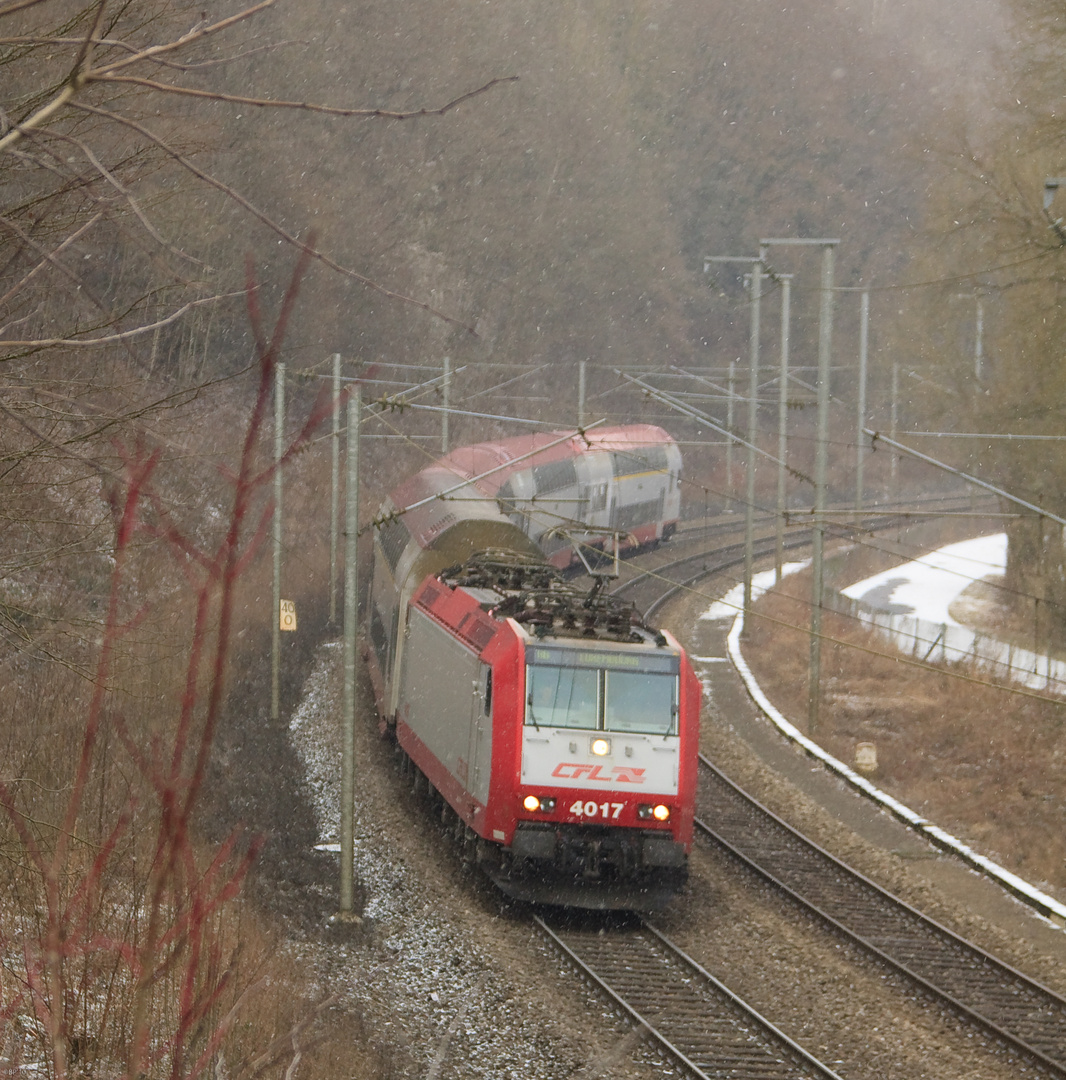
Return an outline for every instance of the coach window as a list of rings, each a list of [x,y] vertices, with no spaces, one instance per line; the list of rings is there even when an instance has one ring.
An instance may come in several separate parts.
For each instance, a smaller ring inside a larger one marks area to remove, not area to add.
[[[527,667],[527,724],[539,727],[597,729],[599,725],[600,706],[599,701],[599,672],[594,669],[569,668],[532,664]]]
[[[589,486],[587,493],[588,502],[587,507],[588,512],[596,512],[604,509],[607,504],[608,485],[607,482]]]
[[[605,711],[606,729],[616,732],[668,735],[677,734],[677,677],[672,674],[607,670],[606,675]]]

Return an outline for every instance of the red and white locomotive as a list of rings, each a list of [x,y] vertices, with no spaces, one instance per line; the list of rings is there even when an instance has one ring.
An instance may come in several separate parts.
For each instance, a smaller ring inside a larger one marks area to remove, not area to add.
[[[676,445],[660,428],[617,428],[596,437],[543,436],[463,448],[428,467],[394,491],[385,504],[377,533],[370,605],[368,658],[383,727],[393,731],[417,782],[435,790],[464,850],[506,893],[524,899],[586,907],[651,909],[662,906],[685,881],[692,838],[700,686],[682,649],[669,634],[646,627],[635,611],[596,588],[586,593],[565,580],[534,541],[583,532],[591,508],[601,506],[637,543],[663,537],[675,522],[680,459]]]

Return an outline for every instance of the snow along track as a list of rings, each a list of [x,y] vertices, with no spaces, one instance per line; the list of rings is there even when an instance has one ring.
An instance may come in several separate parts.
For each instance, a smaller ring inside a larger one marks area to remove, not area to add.
[[[865,777],[854,771],[792,725],[770,701],[756,680],[741,652],[741,638],[743,631],[743,611],[735,618],[727,640],[729,657],[755,704],[783,735],[842,778],[850,785],[868,797],[942,849],[952,853],[974,868],[992,879],[1054,924],[1061,927],[1066,921],[1066,906],[1015,874],[974,850],[954,836],[879,789]]]
[[[866,796],[942,849],[950,852],[993,880],[1055,925],[1066,926],[1066,906],[1017,875],[977,852],[954,836],[878,788],[803,734],[774,707],[756,680],[742,654],[743,611],[740,601],[718,605],[723,608],[722,617],[735,617],[728,639],[728,655],[753,701],[782,734]],[[734,542],[720,544],[648,570],[621,584],[615,592],[628,595],[649,620],[668,601],[697,582],[743,563],[743,544]],[[871,531],[896,529],[907,514],[901,512],[899,519],[892,517],[873,518],[856,526]],[[773,539],[767,535],[754,538],[754,559],[764,558],[773,552]],[[803,534],[791,537],[785,548],[796,549],[810,541],[805,529]],[[763,587],[753,579],[757,591]],[[796,563],[793,568],[800,569],[804,564]]]
[[[970,1021],[1056,1075],[1066,1078],[1066,1000],[942,927],[854,871],[791,829],[733,784],[706,759],[702,759],[697,813],[714,826],[697,821],[698,827],[825,922],[901,972]],[[736,563],[735,545],[706,552],[700,572],[684,578],[686,585]],[[730,654],[757,703],[765,709],[769,706],[739,654],[740,618],[736,619],[730,638]],[[842,773],[852,773],[777,717],[807,749]],[[665,570],[698,562],[699,556],[690,556]],[[668,584],[656,573],[661,591]],[[638,582],[646,589],[650,583],[645,577]]]

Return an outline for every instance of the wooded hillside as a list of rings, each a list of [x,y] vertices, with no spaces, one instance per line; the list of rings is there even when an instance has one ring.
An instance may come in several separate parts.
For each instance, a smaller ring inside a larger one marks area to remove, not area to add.
[[[363,358],[541,361],[717,360],[738,346],[708,306],[701,256],[708,253],[754,254],[760,236],[841,236],[841,284],[895,275],[905,266],[921,220],[936,124],[956,103],[946,72],[928,64],[898,32],[867,10],[806,0],[785,6],[760,0],[740,6],[721,0],[578,4],[562,18],[557,5],[532,0],[518,5],[449,4],[440,18],[390,3],[354,3],[325,23],[315,4],[277,8],[256,34],[300,42],[250,60],[238,78],[292,99],[348,103],[394,110],[435,108],[492,79],[517,77],[445,115],[391,123],[219,109],[227,175],[250,186],[281,220],[313,224],[331,254],[390,287],[424,298],[477,329],[479,336],[413,312],[326,273],[316,275],[313,323],[320,349]]]

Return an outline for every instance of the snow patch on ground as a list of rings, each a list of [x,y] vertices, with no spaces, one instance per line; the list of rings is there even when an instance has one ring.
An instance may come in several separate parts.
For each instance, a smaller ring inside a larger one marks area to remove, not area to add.
[[[744,606],[744,584],[740,583],[732,588],[721,598],[713,602],[707,610],[699,617],[699,621],[724,621],[734,619]],[[753,601],[775,585],[776,571],[772,570],[753,574],[751,588]],[[804,569],[810,565],[810,559],[805,561],[785,563],[782,567],[782,577],[788,576]]]
[[[913,615],[936,624],[959,625],[949,614],[949,607],[970,584],[994,575],[1002,575],[1006,569],[1007,539],[1004,532],[948,545],[910,562],[897,566],[856,583],[842,590],[844,595],[863,602],[879,610]]]
[[[844,595],[890,610],[904,608],[906,613],[931,622],[960,626],[948,613],[948,607],[972,582],[1003,573],[1006,565],[1007,537],[1001,533],[947,545],[916,560],[877,574],[843,590]],[[728,653],[755,703],[781,732],[854,786],[942,848],[950,850],[1027,901],[1043,917],[1058,927],[1066,923],[1066,906],[983,855],[884,792],[805,736],[771,703],[754,676],[742,654],[741,641],[744,619],[743,610],[732,610],[734,621],[728,637]],[[714,605],[700,618],[707,619],[715,609]]]

